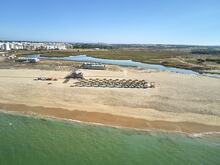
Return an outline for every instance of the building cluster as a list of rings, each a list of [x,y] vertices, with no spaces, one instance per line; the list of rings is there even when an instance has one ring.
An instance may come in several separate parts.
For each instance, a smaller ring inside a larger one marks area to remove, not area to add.
[[[15,41],[17,42],[1,42],[0,40],[0,51],[4,51],[17,50],[65,50],[67,47],[68,46],[64,43],[45,42],[21,42]]]

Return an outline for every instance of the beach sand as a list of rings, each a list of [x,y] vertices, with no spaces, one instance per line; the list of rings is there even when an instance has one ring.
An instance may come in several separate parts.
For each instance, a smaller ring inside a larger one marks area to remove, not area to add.
[[[155,129],[173,131],[179,131],[191,133],[220,132],[220,79],[197,75],[189,75],[166,72],[162,72],[132,68],[115,66],[110,66],[110,69],[103,71],[87,70],[83,70],[85,78],[92,78],[133,79],[144,80],[156,83],[156,88],[148,89],[121,89],[99,88],[71,88],[72,81],[64,84],[64,78],[68,73],[68,71],[57,71],[30,69],[0,69],[0,109],[8,111],[15,111],[49,116],[105,124],[115,126],[119,126],[144,129]],[[33,77],[46,76],[60,78],[49,86],[47,81],[33,81]]]

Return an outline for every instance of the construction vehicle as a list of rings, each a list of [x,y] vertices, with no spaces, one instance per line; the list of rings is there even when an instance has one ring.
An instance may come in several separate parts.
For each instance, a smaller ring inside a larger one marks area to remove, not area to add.
[[[70,78],[77,79],[84,79],[83,73],[82,72],[78,70],[75,70],[73,71],[64,78],[67,79],[72,79]]]

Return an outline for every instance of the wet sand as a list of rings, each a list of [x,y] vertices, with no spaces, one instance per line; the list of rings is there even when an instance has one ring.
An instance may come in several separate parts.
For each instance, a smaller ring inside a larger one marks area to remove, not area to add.
[[[65,109],[59,108],[52,108],[42,107],[38,106],[34,107],[29,106],[20,104],[0,104],[0,109],[7,111],[15,112],[19,112],[27,114],[34,114],[65,119],[69,119],[81,121],[86,122],[97,123],[111,126],[131,128],[151,130],[162,130],[179,132],[192,133],[203,133],[216,132],[220,132],[220,126],[212,126],[208,125],[189,122],[179,122],[157,121],[150,121],[136,118],[119,116],[110,114],[95,112],[88,112],[76,110],[70,111]]]

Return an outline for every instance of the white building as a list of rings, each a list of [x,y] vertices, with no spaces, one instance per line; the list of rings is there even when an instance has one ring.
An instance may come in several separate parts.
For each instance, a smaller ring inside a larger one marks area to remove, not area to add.
[[[51,50],[55,49],[55,46],[54,45],[48,45],[45,47],[49,50]]]
[[[6,51],[12,50],[11,49],[10,43],[6,43]]]
[[[2,44],[1,48],[3,51],[7,51],[11,50],[10,43],[3,43],[3,46]]]
[[[66,45],[62,44],[64,45],[59,45],[56,47],[60,50],[66,50]]]
[[[5,50],[3,49],[4,45],[3,43],[2,43],[0,43],[0,50]]]

